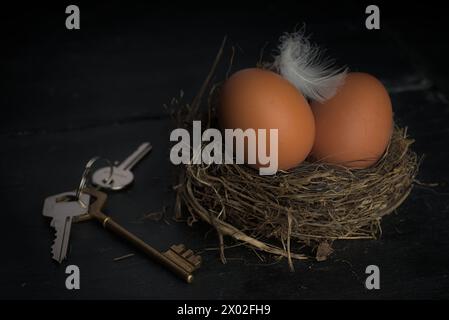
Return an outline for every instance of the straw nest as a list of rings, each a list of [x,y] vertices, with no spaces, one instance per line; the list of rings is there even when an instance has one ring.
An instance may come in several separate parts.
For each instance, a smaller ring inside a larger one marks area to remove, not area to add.
[[[325,260],[332,252],[332,242],[336,240],[371,239],[378,237],[381,231],[380,224],[382,217],[392,212],[402,204],[412,189],[419,165],[418,157],[410,147],[413,141],[407,137],[407,130],[396,126],[389,145],[382,158],[373,167],[356,170],[338,166],[306,161],[292,170],[279,172],[273,176],[262,176],[254,169],[244,165],[224,164],[211,164],[185,165],[180,172],[178,183],[175,188],[177,195],[175,212],[179,219],[185,207],[190,214],[189,223],[193,223],[199,219],[213,226],[218,233],[221,257],[225,263],[223,236],[229,236],[252,248],[287,258],[291,269],[293,269],[292,259],[308,259],[311,254],[304,254],[303,247],[310,247],[317,260]],[[211,73],[193,104],[185,106],[177,111],[178,121],[187,124],[193,119],[198,118],[201,95],[205,93]],[[214,96],[217,91],[217,86],[211,86],[209,96],[209,110],[203,117],[209,125],[213,127],[214,109]]]

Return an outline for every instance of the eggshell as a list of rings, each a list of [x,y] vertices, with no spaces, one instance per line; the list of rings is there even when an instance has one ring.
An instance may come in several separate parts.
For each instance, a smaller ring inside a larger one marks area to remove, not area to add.
[[[287,170],[300,164],[308,155],[312,149],[315,133],[315,127],[313,115],[308,102],[301,93],[289,82],[276,73],[258,68],[251,68],[238,71],[227,80],[222,88],[218,113],[220,123],[222,128],[234,129],[239,128],[243,130],[250,128],[255,129],[278,129],[278,169]],[[253,167],[260,168],[259,163]]]
[[[352,168],[365,168],[375,164],[383,154],[390,140],[393,128],[393,115],[391,101],[387,91],[380,81],[367,73],[348,73],[344,83],[339,89],[334,97],[323,103],[312,102],[311,107],[315,117],[316,131],[316,136],[312,154],[314,158],[323,162],[339,164]]]

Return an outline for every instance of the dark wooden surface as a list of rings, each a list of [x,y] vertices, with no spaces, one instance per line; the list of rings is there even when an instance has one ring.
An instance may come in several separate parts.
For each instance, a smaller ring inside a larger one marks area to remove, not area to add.
[[[0,103],[2,107],[0,138],[2,148],[0,185],[2,206],[1,235],[0,298],[64,299],[117,298],[184,299],[259,298],[288,299],[353,298],[360,299],[449,298],[449,230],[448,163],[449,121],[447,44],[444,18],[439,9],[419,4],[409,11],[383,7],[381,31],[367,31],[364,26],[364,5],[347,5],[337,8],[316,4],[288,6],[273,3],[256,6],[204,8],[173,5],[114,4],[100,3],[95,6],[81,5],[81,31],[65,30],[65,6],[17,8],[2,13],[3,48],[0,53],[2,73]],[[169,161],[169,134],[172,123],[161,106],[183,90],[187,100],[192,98],[206,75],[223,36],[228,34],[229,44],[237,47],[234,70],[254,65],[262,48],[268,43],[265,56],[268,60],[279,35],[305,22],[313,40],[326,47],[329,54],[353,69],[372,73],[383,81],[390,91],[397,123],[408,126],[410,135],[417,140],[413,148],[425,157],[418,178],[424,182],[438,182],[440,186],[433,188],[416,187],[407,200],[396,212],[382,220],[382,238],[371,241],[341,241],[335,243],[335,253],[325,262],[295,262],[296,273],[289,272],[286,262],[264,264],[248,249],[240,247],[226,250],[228,264],[222,265],[214,248],[218,242],[214,230],[201,222],[192,227],[172,221],[174,168]],[[205,265],[197,272],[195,284],[187,285],[139,254],[116,263],[113,258],[134,252],[129,246],[102,230],[94,221],[73,225],[68,260],[59,266],[50,259],[50,250],[53,234],[48,222],[41,215],[43,201],[46,196],[76,188],[86,160],[98,154],[113,160],[122,160],[140,143],[148,140],[154,145],[154,151],[135,168],[135,184],[127,191],[110,194],[106,211],[131,231],[161,250],[180,242],[202,253]],[[366,265],[377,264],[381,271],[381,290],[367,291],[364,286]],[[81,271],[81,289],[76,291],[65,290],[65,265],[77,264]],[[143,215],[168,208],[162,221],[142,220]],[[420,25],[414,25],[418,12],[422,13]]]

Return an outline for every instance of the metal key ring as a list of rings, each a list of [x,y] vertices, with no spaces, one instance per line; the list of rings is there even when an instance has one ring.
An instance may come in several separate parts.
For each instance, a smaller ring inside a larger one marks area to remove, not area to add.
[[[101,159],[105,160],[110,168],[110,174],[107,180],[107,184],[108,183],[112,180],[114,167],[110,160],[103,158],[97,156],[92,158],[88,161],[86,165],[79,185],[76,191],[76,192],[75,196],[78,201],[82,191],[86,186],[88,178],[88,175],[94,163]]]

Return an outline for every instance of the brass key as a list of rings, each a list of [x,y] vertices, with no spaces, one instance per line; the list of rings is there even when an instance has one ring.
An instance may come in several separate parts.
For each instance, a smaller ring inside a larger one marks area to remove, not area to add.
[[[139,249],[147,255],[169,269],[190,284],[193,280],[193,272],[201,266],[201,257],[198,255],[194,255],[193,251],[185,248],[184,244],[175,245],[171,246],[167,251],[162,253],[155,249],[133,234],[128,231],[113,220],[108,216],[101,212],[106,202],[107,196],[105,193],[91,188],[86,188],[83,192],[92,196],[93,198],[89,207],[89,215],[90,215],[101,223],[105,229],[108,229],[129,242]]]

